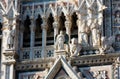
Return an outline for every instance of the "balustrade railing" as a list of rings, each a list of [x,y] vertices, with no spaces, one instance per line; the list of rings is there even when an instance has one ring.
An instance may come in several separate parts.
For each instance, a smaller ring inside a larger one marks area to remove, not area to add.
[[[22,48],[20,55],[20,60],[30,60],[30,57],[34,60],[35,59],[43,58],[48,57],[54,57],[54,49],[53,45],[49,45],[51,46],[46,46],[46,51],[43,53],[45,53],[45,57],[42,57],[42,47],[33,47],[33,50],[32,54],[30,54],[30,48]],[[31,56],[29,55],[33,55]]]
[[[54,45],[48,45],[50,46],[46,46],[46,48],[44,49],[46,49],[44,53],[44,57],[43,58],[42,51],[42,47],[33,47],[33,51],[32,54],[30,54],[30,48],[24,48],[21,50],[20,57],[21,55],[20,59],[21,58],[20,60],[31,60],[32,58],[32,60],[36,59],[47,58],[54,57],[54,52],[55,54],[54,49]],[[88,56],[93,55],[100,55],[101,54],[98,48],[97,49],[95,48],[84,48],[79,52],[79,56],[83,56],[88,55],[86,56],[90,55]],[[70,53],[69,51],[68,53]],[[31,56],[29,55],[33,55]]]

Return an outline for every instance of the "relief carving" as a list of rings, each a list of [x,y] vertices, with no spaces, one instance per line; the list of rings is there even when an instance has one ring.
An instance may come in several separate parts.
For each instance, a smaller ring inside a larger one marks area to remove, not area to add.
[[[101,45],[99,49],[100,53],[102,54],[107,53],[111,53],[115,51],[113,47],[112,46],[115,41],[115,36],[112,36],[108,38],[106,37],[101,37]]]
[[[94,19],[92,24],[91,27],[92,40],[93,47],[101,45],[100,44],[100,34],[101,34],[100,30],[100,26],[98,24],[98,20],[96,19]]]

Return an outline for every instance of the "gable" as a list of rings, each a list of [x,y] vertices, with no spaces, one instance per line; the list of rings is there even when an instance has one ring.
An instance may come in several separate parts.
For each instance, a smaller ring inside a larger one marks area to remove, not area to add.
[[[68,78],[69,78],[69,76],[66,72],[62,66],[60,69],[61,70],[59,70],[54,78],[55,79],[60,79],[63,78],[61,79]]]
[[[68,64],[68,63],[64,57],[62,56],[60,56],[59,59],[56,60],[53,66],[49,71],[46,77],[44,78],[47,79],[61,79],[62,78],[63,79],[67,77],[69,79],[69,78],[72,79],[80,79],[77,74],[72,68],[70,64]]]

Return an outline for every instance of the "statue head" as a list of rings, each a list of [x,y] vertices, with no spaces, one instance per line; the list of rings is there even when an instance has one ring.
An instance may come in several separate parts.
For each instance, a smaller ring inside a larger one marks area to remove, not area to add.
[[[77,44],[78,42],[76,38],[72,38],[71,41],[72,44]]]
[[[63,35],[63,31],[61,29],[60,34],[61,35]]]

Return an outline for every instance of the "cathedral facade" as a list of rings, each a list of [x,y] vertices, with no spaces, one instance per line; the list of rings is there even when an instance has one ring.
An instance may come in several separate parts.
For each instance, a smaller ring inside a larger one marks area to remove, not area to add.
[[[0,46],[1,44],[0,51],[0,79],[120,79],[120,0],[1,0],[0,3]]]

